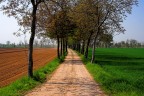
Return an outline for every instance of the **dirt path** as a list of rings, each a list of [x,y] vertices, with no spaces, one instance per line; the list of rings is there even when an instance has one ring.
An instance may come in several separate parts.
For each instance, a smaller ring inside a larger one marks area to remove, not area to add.
[[[44,84],[38,88],[36,88],[26,95],[27,96],[105,96],[103,92],[100,90],[99,86],[92,78],[83,64],[80,58],[74,51],[70,50],[69,51],[64,63],[62,63],[53,75],[50,80],[49,80]]]

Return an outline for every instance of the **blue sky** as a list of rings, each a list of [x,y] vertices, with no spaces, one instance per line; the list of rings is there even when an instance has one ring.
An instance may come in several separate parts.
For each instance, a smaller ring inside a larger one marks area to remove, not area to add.
[[[118,42],[119,41],[130,39],[135,39],[141,42],[144,42],[144,0],[139,0],[139,4],[138,6],[134,6],[132,12],[132,14],[128,15],[126,16],[128,16],[125,21],[124,21],[122,25],[124,26],[126,30],[125,33],[126,34],[122,34],[114,36],[114,41]],[[6,41],[10,41],[12,43],[16,42],[17,43],[21,42],[19,41],[24,41],[24,36],[18,37],[14,36],[13,33],[17,31],[19,28],[19,27],[16,20],[13,18],[12,17],[10,18],[2,14],[4,13],[0,12],[0,27],[1,25],[0,32],[0,43],[6,43]],[[30,36],[27,36],[27,42],[29,37]]]
[[[116,35],[114,38],[115,41],[120,41],[130,39],[135,39],[141,42],[144,42],[144,0],[139,0],[139,2],[138,6],[134,6],[132,12],[133,13],[126,16],[128,16],[125,21],[124,21],[122,25],[123,25],[125,29],[126,29],[125,34]]]
[[[23,35],[19,37],[18,37],[14,35],[13,34],[13,33],[18,31],[19,27],[16,20],[12,17],[7,17],[5,14],[4,16],[2,12],[0,12],[0,27],[1,25],[0,32],[0,43],[7,43],[5,42],[10,41],[12,43],[19,43],[20,41],[24,42],[25,38],[25,36]],[[26,39],[27,39],[28,42],[29,38],[29,36],[28,34]]]

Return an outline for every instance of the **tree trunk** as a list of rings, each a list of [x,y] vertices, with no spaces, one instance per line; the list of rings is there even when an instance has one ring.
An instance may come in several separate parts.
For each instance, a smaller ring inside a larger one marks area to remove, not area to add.
[[[95,59],[95,52],[96,42],[97,36],[95,36],[93,45],[92,54],[91,63],[93,63]]]
[[[67,53],[68,51],[68,47],[67,49],[68,45],[68,41],[66,39],[66,46],[65,44],[66,50]]]
[[[79,48],[80,46],[78,41],[77,46],[77,51],[80,52],[79,50],[81,50]]]
[[[76,44],[73,44],[73,49],[76,50]]]
[[[63,43],[63,55],[65,55],[65,39],[64,38],[62,39]]]
[[[77,50],[79,53],[79,43],[77,43]]]
[[[92,64],[95,60],[95,53],[96,41],[100,31],[100,25],[99,27],[100,23],[100,18],[99,17],[101,16],[98,15],[97,18],[97,23],[98,25],[97,29],[97,33],[95,34],[93,46],[92,55],[91,62]],[[98,13],[96,13],[99,14],[99,10],[98,6],[97,8],[97,11]],[[102,24],[102,23],[101,22],[101,24]]]
[[[57,36],[57,56],[59,60],[60,58],[60,53],[59,51],[60,47],[59,49],[60,45],[59,36]]]
[[[88,50],[91,38],[91,37],[93,33],[92,31],[89,37],[87,42],[85,54],[85,58],[88,59]]]
[[[81,51],[81,43],[79,41],[79,54]]]
[[[63,41],[61,37],[61,57],[63,54]]]
[[[36,17],[37,5],[33,5],[32,18],[31,30],[31,34],[29,42],[28,55],[28,75],[29,77],[33,77],[33,44],[35,35],[36,23]]]
[[[81,52],[81,54],[84,54],[85,48],[85,41],[83,41]]]
[[[74,45],[76,52],[78,48],[77,49],[77,44],[76,42],[75,47]]]

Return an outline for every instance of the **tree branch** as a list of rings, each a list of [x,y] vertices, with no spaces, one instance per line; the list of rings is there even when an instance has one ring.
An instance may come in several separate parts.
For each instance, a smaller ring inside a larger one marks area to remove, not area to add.
[[[98,28],[102,26],[103,22],[104,23],[108,16],[110,12],[109,10],[108,10],[103,20],[98,27]]]
[[[44,0],[36,0],[36,5],[38,5],[42,2],[44,2]]]
[[[35,0],[31,0],[32,5],[34,6],[35,4]]]

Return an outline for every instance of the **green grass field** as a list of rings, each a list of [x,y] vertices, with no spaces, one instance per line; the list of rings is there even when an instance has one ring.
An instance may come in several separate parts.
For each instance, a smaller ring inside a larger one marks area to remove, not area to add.
[[[93,76],[95,80],[101,84],[108,94],[115,96],[144,96],[144,49],[128,48],[97,48],[96,51],[96,58],[95,63],[97,64],[89,64],[91,63],[86,64],[86,66],[89,71]],[[91,50],[88,51],[90,52],[89,58],[90,60],[91,54]]]

